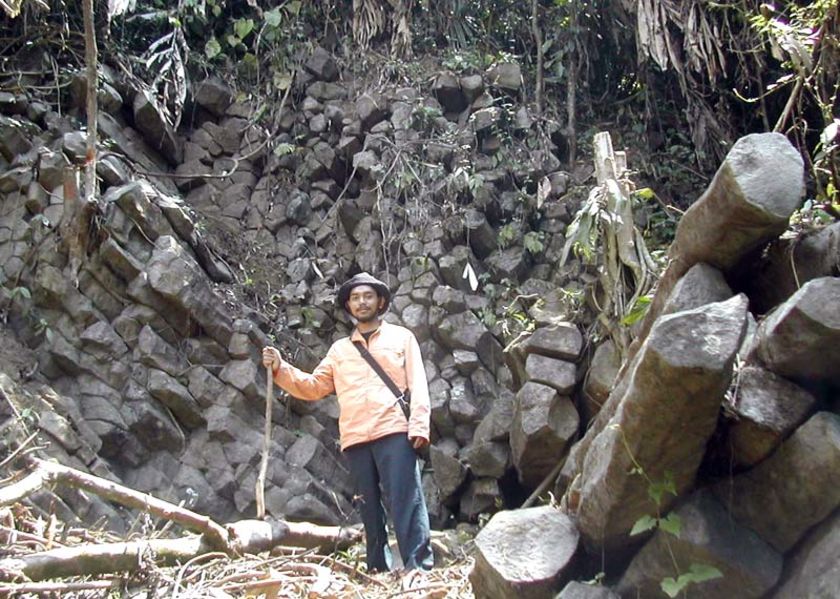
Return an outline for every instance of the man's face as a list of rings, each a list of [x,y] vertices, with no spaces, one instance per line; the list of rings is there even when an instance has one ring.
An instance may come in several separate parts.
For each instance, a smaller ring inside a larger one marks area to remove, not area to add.
[[[360,285],[353,288],[350,293],[347,303],[347,308],[351,315],[359,322],[370,322],[376,319],[384,306],[385,299],[380,297],[374,288],[368,285]]]

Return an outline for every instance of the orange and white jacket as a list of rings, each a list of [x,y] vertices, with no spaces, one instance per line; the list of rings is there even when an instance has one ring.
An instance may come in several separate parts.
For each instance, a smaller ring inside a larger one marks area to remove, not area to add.
[[[411,437],[430,438],[430,404],[428,386],[419,346],[414,334],[406,328],[383,321],[377,331],[372,334],[367,344],[368,350],[400,389],[411,389],[411,413],[409,422],[393,394],[355,347],[352,342],[366,343],[364,337],[355,329],[350,337],[340,339],[333,344],[325,357],[310,375],[284,361],[274,372],[274,382],[294,397],[304,400],[317,400],[336,392],[340,409],[339,424],[341,449],[345,449],[356,444],[368,442],[393,433],[407,433]]]

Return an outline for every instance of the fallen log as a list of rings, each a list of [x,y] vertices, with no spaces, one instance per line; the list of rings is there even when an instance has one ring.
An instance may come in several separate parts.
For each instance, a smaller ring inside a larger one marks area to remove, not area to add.
[[[191,535],[185,538],[149,540],[115,543],[91,544],[73,547],[64,547],[47,551],[7,558],[0,560],[0,578],[7,580],[18,580],[39,581],[74,576],[107,574],[117,572],[132,572],[138,570],[146,560],[150,559],[158,565],[165,566],[183,562],[213,549],[203,541],[201,535]]]
[[[306,522],[289,522],[282,520],[243,520],[223,526],[208,517],[116,483],[55,463],[35,458],[26,458],[32,470],[21,479],[0,489],[0,507],[19,501],[48,484],[59,483],[82,489],[126,506],[148,512],[158,517],[172,521],[199,533],[176,539],[141,540],[129,542],[94,544],[66,547],[0,560],[0,579],[33,581],[70,576],[94,575],[139,569],[146,560],[151,560],[160,565],[183,563],[203,554],[219,551],[229,555],[264,552],[280,545],[308,548],[323,547],[334,550],[346,548],[361,538],[361,531],[357,529],[318,525]]]
[[[0,507],[20,501],[45,485],[53,483],[63,484],[88,491],[125,506],[148,512],[164,519],[170,520],[190,530],[202,533],[215,548],[228,552],[231,550],[231,540],[226,529],[208,517],[122,485],[66,466],[36,458],[28,458],[33,470],[22,479],[0,489]]]
[[[9,584],[0,584],[0,597],[7,597],[21,596],[25,594],[50,595],[61,596],[61,593],[78,593],[82,591],[89,591],[98,590],[103,592],[108,590],[117,591],[120,589],[117,581],[106,581],[98,581],[66,583],[31,583]]]
[[[189,535],[181,538],[145,540],[64,547],[47,551],[7,558],[0,560],[0,579],[37,581],[74,576],[98,575],[121,572],[135,572],[151,561],[158,566],[168,566],[185,563],[201,555],[215,551],[215,547],[207,541],[205,535]],[[245,520],[229,524],[228,529],[241,554],[256,554],[280,545],[293,545],[301,547],[327,546],[331,549],[342,549],[359,540],[361,534],[358,529],[316,525],[311,523],[291,522],[280,520]]]

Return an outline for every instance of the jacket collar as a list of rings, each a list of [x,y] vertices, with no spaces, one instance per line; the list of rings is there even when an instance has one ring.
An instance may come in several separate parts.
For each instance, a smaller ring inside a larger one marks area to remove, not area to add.
[[[352,332],[350,338],[352,342],[365,341],[364,337],[355,326]],[[391,326],[385,321],[381,319],[380,325],[373,333],[372,337],[378,335],[387,327]]]

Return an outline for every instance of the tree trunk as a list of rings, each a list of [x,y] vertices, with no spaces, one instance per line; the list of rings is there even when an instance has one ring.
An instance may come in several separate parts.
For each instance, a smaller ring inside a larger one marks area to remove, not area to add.
[[[168,566],[186,562],[200,555],[217,550],[204,535],[190,535],[182,538],[146,540],[65,547],[37,553],[0,559],[0,580],[24,576],[31,581],[76,576],[92,576],[124,571],[133,572],[141,569],[150,556],[158,566]],[[331,549],[343,549],[358,541],[361,535],[357,529],[273,520],[266,521],[246,520],[229,525],[232,536],[238,539],[237,554],[256,554],[283,545],[307,548],[325,547]]]
[[[566,136],[568,147],[568,168],[572,171],[576,158],[576,91],[578,80],[578,71],[579,65],[577,35],[578,14],[576,2],[570,2],[572,42],[573,51],[568,53],[566,110],[567,116]]]
[[[96,202],[96,153],[98,109],[97,105],[98,85],[98,56],[96,40],[93,4],[93,0],[83,0],[83,9],[85,36],[85,52],[87,83],[87,125],[88,129],[86,158],[85,163],[85,176],[84,193],[85,203]]]
[[[531,19],[532,33],[536,49],[536,57],[537,61],[536,68],[535,100],[536,114],[542,116],[542,99],[544,83],[544,58],[542,34],[539,24],[539,0],[532,0],[531,7]]]

